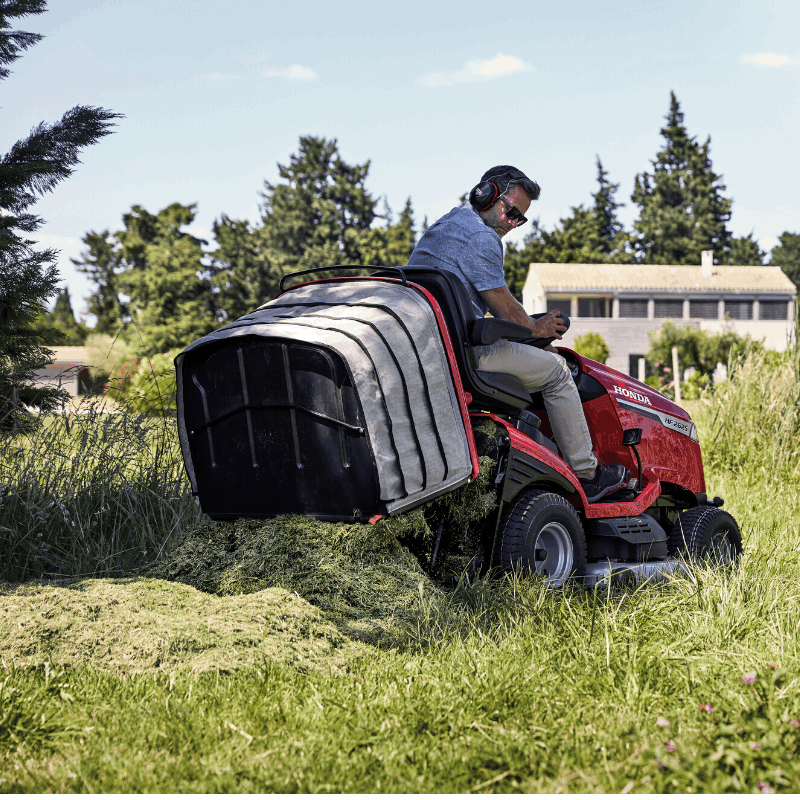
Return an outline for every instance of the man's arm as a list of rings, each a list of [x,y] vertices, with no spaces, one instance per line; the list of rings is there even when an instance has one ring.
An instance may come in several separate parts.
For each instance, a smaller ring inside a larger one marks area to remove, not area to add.
[[[534,321],[525,311],[522,306],[511,294],[506,285],[499,288],[478,292],[487,304],[492,315],[530,328],[534,337],[541,338],[554,337],[560,339],[567,328],[562,324],[559,310],[555,310]]]

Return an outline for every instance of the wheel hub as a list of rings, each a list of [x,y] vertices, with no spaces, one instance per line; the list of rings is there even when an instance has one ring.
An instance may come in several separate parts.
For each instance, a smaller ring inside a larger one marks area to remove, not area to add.
[[[541,529],[536,538],[534,545],[534,569],[536,573],[547,575],[547,586],[556,587],[562,586],[570,576],[573,564],[573,550],[571,538],[568,531],[560,522],[550,522]]]

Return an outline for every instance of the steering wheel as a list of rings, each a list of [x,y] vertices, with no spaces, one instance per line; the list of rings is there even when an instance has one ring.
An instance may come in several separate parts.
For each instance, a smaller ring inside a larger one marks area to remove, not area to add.
[[[577,384],[582,374],[582,366],[579,358],[570,350],[561,348],[557,348],[559,354],[565,359],[575,382]]]

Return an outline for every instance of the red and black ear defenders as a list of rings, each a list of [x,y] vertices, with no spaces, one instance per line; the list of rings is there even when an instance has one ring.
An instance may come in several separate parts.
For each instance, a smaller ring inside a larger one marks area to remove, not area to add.
[[[477,211],[484,211],[492,207],[499,197],[501,193],[496,183],[489,180],[479,182],[471,191],[469,197],[470,203],[474,206]]]

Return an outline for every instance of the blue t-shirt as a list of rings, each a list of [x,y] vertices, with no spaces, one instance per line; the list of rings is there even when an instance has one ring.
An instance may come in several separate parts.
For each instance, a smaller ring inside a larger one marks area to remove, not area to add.
[[[488,306],[478,292],[504,287],[506,283],[503,268],[503,249],[500,236],[484,223],[467,199],[461,206],[454,208],[438,220],[423,233],[408,262],[408,266],[427,266],[450,271],[460,278],[467,288],[476,310],[476,317],[481,318],[489,311]]]

